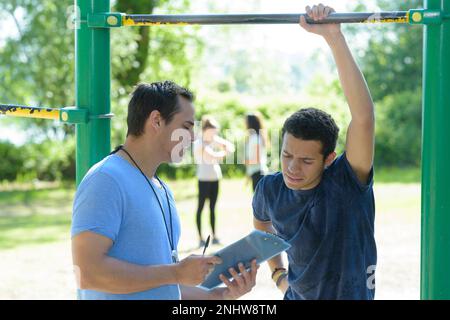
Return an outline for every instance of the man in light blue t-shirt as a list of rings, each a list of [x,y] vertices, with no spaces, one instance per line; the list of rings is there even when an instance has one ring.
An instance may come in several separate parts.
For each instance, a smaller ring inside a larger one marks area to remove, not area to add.
[[[229,270],[234,279],[229,280],[221,274],[221,279],[226,286],[207,291],[197,287],[221,260],[215,256],[200,256],[192,255],[178,262],[177,248],[180,235],[180,224],[173,195],[166,184],[154,174],[161,163],[180,161],[186,147],[190,145],[193,139],[194,113],[192,93],[170,81],[137,85],[129,104],[127,121],[128,129],[126,142],[113,153],[92,167],[83,179],[76,192],[73,209],[72,233],[72,254],[79,287],[78,299],[236,299],[254,288],[257,268],[256,261],[252,261],[251,269],[247,271],[242,264],[238,270]]]

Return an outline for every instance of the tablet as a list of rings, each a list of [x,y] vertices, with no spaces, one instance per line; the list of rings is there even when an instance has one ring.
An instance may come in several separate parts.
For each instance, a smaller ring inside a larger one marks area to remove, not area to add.
[[[222,264],[216,265],[212,272],[200,286],[209,289],[219,286],[222,282],[219,277],[220,273],[229,279],[233,278],[228,269],[232,267],[239,272],[238,263],[242,262],[245,268],[249,270],[252,259],[256,259],[257,265],[273,257],[290,248],[291,245],[277,235],[257,230],[255,230],[243,238],[222,249],[214,254],[222,259]]]

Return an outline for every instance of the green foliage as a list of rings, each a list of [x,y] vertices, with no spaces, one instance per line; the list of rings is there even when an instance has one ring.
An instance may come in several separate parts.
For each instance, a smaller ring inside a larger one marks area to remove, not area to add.
[[[381,167],[375,166],[374,173],[374,179],[377,184],[380,183],[421,183],[421,169],[418,167],[397,167],[399,166],[394,167],[382,166]]]
[[[35,179],[47,181],[66,179],[74,180],[75,176],[75,139],[67,139],[63,142],[57,143],[51,140],[46,140],[42,143],[29,143],[19,147],[7,142],[0,142],[0,156],[2,160],[0,163],[0,181],[29,181]]]
[[[20,148],[8,142],[4,142],[0,141],[0,159],[2,159],[0,162],[0,181],[6,180],[11,181],[15,180],[17,176],[17,172],[21,171],[24,161],[22,153],[20,152]]]
[[[26,156],[26,158],[23,169],[25,174],[31,172],[35,172],[36,176],[35,178],[39,180],[50,181],[65,179],[71,180],[75,179],[75,138],[70,138],[58,143],[51,140],[46,140],[42,143],[38,144],[27,144],[22,147]]]
[[[376,106],[376,119],[377,117],[375,163],[380,166],[420,166],[421,135],[422,63],[422,49],[423,33],[422,26],[398,25],[383,25],[378,27],[368,29],[368,46],[362,53],[360,59],[363,71],[367,81]],[[404,10],[422,7],[422,1],[416,0],[401,2],[395,2],[383,0],[378,0],[377,3],[381,10]],[[354,34],[352,38],[355,41],[359,34]]]
[[[209,57],[217,57],[204,66],[198,63],[206,45],[197,37],[198,27],[174,27],[113,28],[111,35],[112,61],[112,110],[115,116],[112,122],[112,146],[123,142],[125,135],[127,106],[130,92],[136,83],[170,79],[195,91],[198,97],[196,103],[197,119],[206,114],[212,114],[221,122],[223,135],[242,146],[244,133],[244,115],[256,109],[264,115],[267,130],[279,130],[287,116],[302,107],[316,107],[331,113],[341,130],[338,145],[338,152],[343,151],[349,116],[348,108],[337,78],[324,76],[308,78],[307,62],[300,68],[296,63],[301,57],[280,61],[275,53],[266,52],[261,48],[254,48],[249,52],[234,52],[231,46],[224,50],[224,44],[234,40],[233,29],[221,28],[211,31],[218,33],[208,40]],[[422,27],[383,24],[379,26],[346,26],[345,31],[365,75],[376,105],[376,146],[375,161],[377,166],[418,166],[420,162],[421,113]],[[17,23],[18,33],[8,38],[0,48],[0,101],[55,107],[74,105],[74,41],[73,30],[67,28],[67,9],[74,1],[3,0],[0,4],[0,19],[10,18]],[[0,142],[0,180],[60,179],[73,178],[75,172],[74,127],[44,120],[23,121],[10,118],[12,123],[19,123],[29,135],[30,144],[20,147]],[[171,13],[186,12],[189,6],[188,0],[113,0],[114,11],[133,13]],[[174,178],[191,177],[195,174],[195,165],[170,166],[165,165],[160,168],[160,175]],[[377,0],[380,10],[402,10],[422,6],[422,1],[416,0],[401,3],[384,0]],[[224,176],[243,175],[244,165],[222,165]],[[223,77],[215,76],[214,64],[222,66],[225,71]],[[271,155],[269,149],[272,170],[278,170],[277,157]],[[364,1],[355,4],[359,11],[364,11]],[[302,85],[306,78],[310,83],[306,86]],[[231,53],[237,60],[230,61]]]
[[[112,110],[115,116],[112,122],[112,146],[118,145],[124,141],[126,132],[126,117],[129,95],[137,83],[159,81],[170,79],[181,85],[189,87],[192,77],[196,70],[196,64],[192,61],[197,61],[203,49],[203,44],[196,34],[197,27],[180,27],[176,26],[170,27],[156,26],[154,27],[121,28],[113,31],[111,36],[112,50]],[[167,13],[178,13],[187,11],[190,1],[184,0],[170,1],[166,0],[154,1],[141,0],[137,1],[119,0],[114,7],[117,11],[129,13],[155,13],[155,11]]]
[[[378,37],[370,38],[368,47],[363,58],[363,66],[365,75],[370,87],[374,100],[377,101],[394,92],[409,91],[414,91],[417,87],[421,85],[422,77],[422,27],[416,26],[399,26],[395,30],[395,34],[390,35],[388,33]]]
[[[38,2],[31,0],[5,0],[0,2],[0,10],[7,17],[14,21],[17,35],[7,38],[5,43],[0,50],[0,81],[2,85],[0,89],[0,100],[4,103],[13,103],[53,107],[69,106],[74,104],[74,93],[73,89],[74,77],[74,43],[73,30],[67,29],[67,8],[74,3],[68,0],[57,1],[43,0]],[[68,133],[74,133],[72,126],[62,125],[44,120],[36,120],[30,125],[17,120],[16,123],[21,124],[25,128],[36,127],[41,128],[40,133],[45,135],[49,132],[62,130]]]
[[[66,26],[70,17],[69,7],[73,5],[73,0],[52,1],[20,0],[5,0],[0,3],[0,18],[14,20],[17,33],[13,32],[0,46],[0,102],[53,107],[74,105],[74,31]],[[192,64],[201,52],[202,45],[195,34],[196,27],[182,28],[143,27],[112,29],[111,34],[112,62],[112,110],[116,115],[112,123],[112,136],[113,146],[122,143],[125,137],[126,117],[126,107],[132,87],[137,83],[142,81],[147,82],[166,79],[173,79],[183,85],[189,86],[194,69]],[[75,171],[74,153],[69,158],[68,153],[74,151],[73,144],[74,126],[45,120],[37,120],[27,121],[11,118],[7,121],[28,134],[31,144],[22,148],[30,157],[23,160],[24,169],[19,171],[19,162],[9,157],[3,161],[7,167],[17,169],[15,174],[10,171],[4,173],[4,179],[11,179],[15,176],[25,180],[34,178],[45,179],[73,178]],[[190,2],[186,0],[171,1],[167,0],[152,1],[144,0],[119,0],[111,2],[116,5],[112,10],[131,13],[149,13],[158,11],[169,13],[187,11]]]
[[[387,96],[377,104],[376,143],[376,148],[375,163],[390,166],[420,166],[421,134],[421,98],[420,87],[415,91],[403,91],[393,94]]]

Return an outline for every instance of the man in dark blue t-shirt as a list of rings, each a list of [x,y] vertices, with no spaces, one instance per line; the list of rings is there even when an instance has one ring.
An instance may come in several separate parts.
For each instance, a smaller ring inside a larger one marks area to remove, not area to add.
[[[315,108],[302,109],[290,116],[284,124],[282,132],[283,141],[281,158],[282,172],[266,176],[258,183],[253,200],[254,224],[256,229],[276,233],[293,246],[287,251],[289,267],[286,271],[280,255],[269,261],[273,279],[284,295],[284,299],[374,299],[374,274],[376,263],[376,247],[374,237],[374,221],[375,207],[373,193],[374,111],[372,100],[363,76],[353,58],[338,24],[321,24],[309,25],[302,16],[300,23],[305,30],[322,36],[331,48],[337,67],[341,84],[349,105],[351,116],[344,153],[336,158],[335,148],[339,130],[331,116]],[[329,7],[321,5],[306,8],[307,14],[315,20],[321,20],[335,10]]]

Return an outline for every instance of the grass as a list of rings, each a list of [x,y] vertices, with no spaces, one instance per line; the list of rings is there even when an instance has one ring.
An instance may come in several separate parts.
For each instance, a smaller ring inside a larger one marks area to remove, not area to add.
[[[18,217],[0,217],[0,249],[11,249],[19,246],[28,245],[35,245],[67,239],[71,221],[70,216],[66,214],[54,215],[50,215],[40,214],[42,215],[37,215]]]
[[[416,167],[398,168],[389,168],[384,167],[380,168],[375,168],[375,181],[383,183],[421,183],[421,169]]]
[[[69,239],[74,188],[72,184],[64,184],[37,188],[33,186],[8,188],[0,188],[0,250],[11,249],[23,246],[37,245]],[[420,189],[416,186],[420,179],[420,169],[413,168],[405,169],[388,169],[384,168],[376,170],[375,185],[375,193],[377,204],[377,212],[390,212],[407,215],[420,206]],[[222,233],[229,234],[230,240],[234,231],[247,232],[251,225],[251,193],[250,186],[244,186],[243,179],[224,179],[220,186],[217,224]],[[197,183],[195,179],[185,179],[187,180],[167,181],[175,196],[185,235],[187,240],[195,244],[197,240],[195,221],[195,213],[197,202]],[[205,205],[203,216],[203,229],[206,233],[209,229],[209,208]],[[229,231],[225,226],[233,225],[236,230]]]
[[[74,188],[57,188],[32,189],[24,191],[20,190],[0,191],[0,250],[5,249],[12,249],[19,246],[30,245],[36,245],[60,240],[68,238],[69,234],[71,219],[72,198],[74,192]]]

